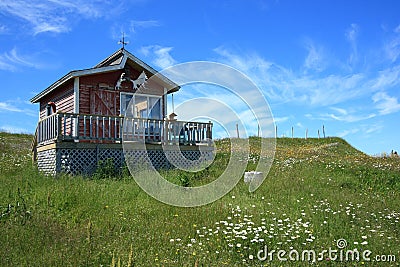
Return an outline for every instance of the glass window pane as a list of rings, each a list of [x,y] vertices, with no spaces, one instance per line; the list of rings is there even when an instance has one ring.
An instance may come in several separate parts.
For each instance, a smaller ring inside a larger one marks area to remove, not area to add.
[[[121,103],[120,112],[123,116],[127,112],[126,116],[127,115],[130,116],[133,116],[134,113],[131,111],[133,110],[126,112],[128,111],[127,110],[129,103],[133,96],[134,95],[121,93]]]
[[[149,97],[149,110],[150,114],[149,118],[156,119],[161,119],[161,103],[160,98],[156,97]]]
[[[135,112],[136,117],[143,118],[147,118],[147,111],[148,107],[147,96],[135,96]]]

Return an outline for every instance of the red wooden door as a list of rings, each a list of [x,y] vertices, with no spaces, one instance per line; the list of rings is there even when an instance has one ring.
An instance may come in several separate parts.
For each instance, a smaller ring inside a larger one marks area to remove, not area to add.
[[[117,116],[117,91],[101,90],[95,89],[91,89],[90,94],[90,114],[94,115],[111,116]],[[94,136],[100,139],[106,139],[115,137],[115,118],[110,119],[109,117],[95,117],[92,123],[92,131]]]

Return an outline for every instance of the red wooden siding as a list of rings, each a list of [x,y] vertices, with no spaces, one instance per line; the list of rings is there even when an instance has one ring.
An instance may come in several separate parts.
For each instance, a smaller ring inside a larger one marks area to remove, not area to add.
[[[123,72],[128,73],[131,79],[136,79],[140,74],[142,70],[138,70],[131,66],[129,61],[125,68],[126,69],[105,73],[80,77],[79,98],[79,113],[88,114],[95,114],[119,116],[120,112],[120,92],[127,92],[134,93],[132,83],[128,81],[122,82],[120,90],[115,90],[115,86],[120,77]],[[155,95],[163,95],[164,91],[163,86],[160,85],[153,82],[152,84],[148,86],[148,90],[139,93]],[[145,73],[149,76],[151,73]],[[162,109],[164,105],[162,102]]]
[[[74,89],[73,80],[72,80],[61,86],[56,90],[42,98],[40,101],[40,119],[41,119],[45,118],[47,114],[45,113],[47,112],[46,107],[49,102],[54,102],[56,105],[56,109],[57,111],[68,112],[73,112],[74,110]]]
[[[110,72],[83,76],[79,77],[79,113],[84,114],[114,116],[120,116],[120,93],[125,92],[134,93],[132,83],[128,81],[122,82],[120,90],[115,90],[115,85],[124,71],[128,77],[134,80],[138,77],[143,70],[138,68],[134,63],[128,60],[124,69]],[[40,104],[40,119],[46,118],[46,107],[48,102],[55,102],[57,111],[69,113],[74,113],[74,78],[62,85],[51,93],[41,99]],[[112,125],[108,120],[97,123],[100,127],[97,129],[99,136],[114,135],[115,131],[119,131],[119,123]],[[161,96],[164,92],[163,86],[153,82],[143,91],[138,92],[142,94],[156,95]],[[89,129],[89,123],[86,124],[86,129],[84,129],[83,120],[79,120],[79,131],[81,136],[85,132],[92,131],[96,129]],[[65,128],[67,132],[71,132],[71,120],[67,119]],[[164,109],[165,103],[161,101],[162,114],[165,118]],[[147,76],[150,77],[150,73],[145,72]],[[96,119],[95,115],[92,119]]]

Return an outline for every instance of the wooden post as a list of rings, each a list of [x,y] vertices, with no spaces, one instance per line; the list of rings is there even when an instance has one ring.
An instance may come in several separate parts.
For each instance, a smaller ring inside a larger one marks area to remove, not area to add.
[[[240,138],[239,133],[239,131],[238,124],[236,124],[237,138]]]

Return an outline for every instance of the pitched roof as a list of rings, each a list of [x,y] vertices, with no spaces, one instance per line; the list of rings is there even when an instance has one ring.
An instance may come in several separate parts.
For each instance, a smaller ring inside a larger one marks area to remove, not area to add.
[[[157,74],[158,72],[150,66],[126,50],[121,48],[98,64],[93,67],[88,69],[78,70],[71,71],[52,84],[41,92],[29,100],[33,103],[37,103],[42,98],[59,87],[59,86],[72,79],[76,77],[102,73],[123,69],[128,59],[148,71],[152,76]],[[166,77],[158,73],[157,78],[159,78],[160,82],[164,83],[169,90],[168,93],[178,91],[180,87],[172,81]]]

